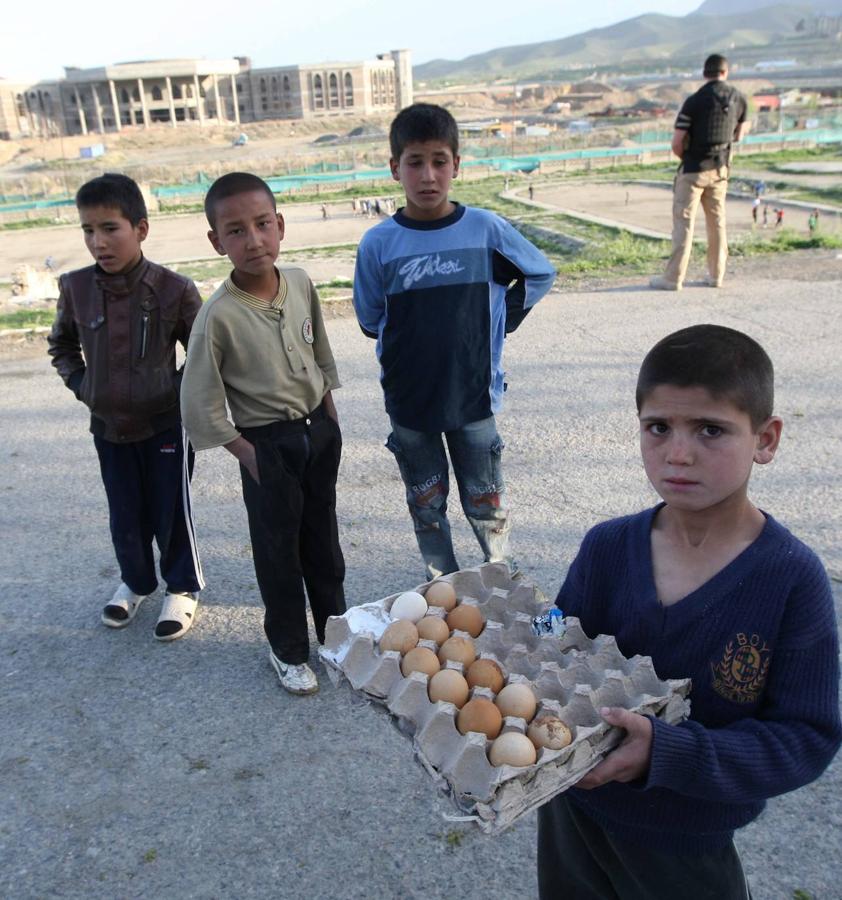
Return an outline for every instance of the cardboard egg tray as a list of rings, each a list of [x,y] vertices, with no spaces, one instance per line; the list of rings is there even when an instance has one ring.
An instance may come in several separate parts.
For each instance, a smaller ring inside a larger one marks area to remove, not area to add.
[[[524,579],[512,580],[504,564],[487,564],[440,578],[452,583],[460,603],[477,604],[487,623],[475,642],[478,657],[493,658],[507,674],[507,683],[529,682],[538,697],[538,713],[554,715],[566,722],[573,732],[573,742],[562,750],[539,749],[536,763],[528,767],[492,766],[486,754],[491,742],[482,733],[459,734],[455,721],[458,711],[453,704],[428,699],[428,676],[416,672],[405,678],[400,671],[401,654],[394,651],[379,652],[378,640],[391,621],[389,611],[398,594],[353,609],[328,621],[325,642],[320,654],[335,684],[346,678],[354,690],[389,709],[401,731],[412,738],[417,759],[441,789],[449,794],[460,811],[487,833],[496,833],[579,780],[621,740],[623,731],[604,722],[598,712],[601,706],[618,706],[675,723],[688,716],[690,680],[659,680],[649,657],[624,658],[612,636],[587,637],[575,617],[566,618],[567,631],[562,637],[534,635],[530,619],[548,609],[544,594]],[[526,731],[527,723],[523,718],[506,717],[501,731]],[[474,688],[470,696],[495,697],[490,689]],[[419,645],[438,651],[435,642],[421,640]],[[430,607],[429,615],[445,615],[442,609]],[[446,665],[463,672],[462,665],[450,661]],[[429,582],[413,589],[423,594]]]

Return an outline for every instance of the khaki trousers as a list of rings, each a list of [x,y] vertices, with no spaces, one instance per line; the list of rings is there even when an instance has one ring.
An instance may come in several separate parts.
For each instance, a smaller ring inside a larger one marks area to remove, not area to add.
[[[700,201],[705,214],[707,235],[707,261],[709,277],[715,283],[720,284],[724,277],[728,250],[727,243],[725,206],[728,178],[728,166],[700,172],[678,174],[674,183],[672,251],[665,273],[666,280],[680,287],[684,281],[692,249],[695,216]]]

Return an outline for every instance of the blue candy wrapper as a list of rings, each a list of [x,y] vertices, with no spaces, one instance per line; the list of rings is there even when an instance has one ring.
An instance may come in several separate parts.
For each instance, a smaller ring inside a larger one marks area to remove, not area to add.
[[[534,634],[538,636],[544,636],[549,635],[561,637],[566,631],[566,626],[563,619],[563,611],[557,607],[553,607],[547,613],[536,616],[532,618],[532,629]]]

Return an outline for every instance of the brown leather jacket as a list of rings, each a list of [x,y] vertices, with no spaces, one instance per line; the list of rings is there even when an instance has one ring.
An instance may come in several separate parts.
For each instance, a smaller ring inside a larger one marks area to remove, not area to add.
[[[110,441],[122,443],[143,440],[180,422],[178,395],[180,372],[176,373],[175,356],[176,341],[186,347],[192,324],[202,304],[194,282],[144,258],[132,271],[124,275],[109,275],[94,265],[61,276],[57,313],[48,341],[51,360],[67,386],[91,410],[91,432]]]

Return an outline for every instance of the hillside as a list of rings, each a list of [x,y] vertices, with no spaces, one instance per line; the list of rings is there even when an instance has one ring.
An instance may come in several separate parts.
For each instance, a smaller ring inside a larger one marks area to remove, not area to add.
[[[706,0],[701,5],[692,15],[729,15],[754,12],[765,9],[770,6],[769,0]],[[797,4],[806,15],[815,15],[824,13],[837,14],[842,13],[842,0],[798,0]]]
[[[714,9],[727,4],[730,8],[761,4],[762,0],[707,0],[698,10],[685,18],[648,14],[565,38],[537,43],[499,48],[458,61],[436,60],[414,67],[414,77],[419,82],[508,78],[551,78],[569,70],[615,66],[621,60],[625,69],[657,63],[696,68],[705,54],[723,49],[739,64],[739,55],[730,48],[771,46],[777,47],[796,35],[796,26],[811,12],[803,5],[776,5],[765,8],[761,17],[754,7],[728,15],[702,13],[706,6]],[[826,0],[841,4],[842,0]]]

